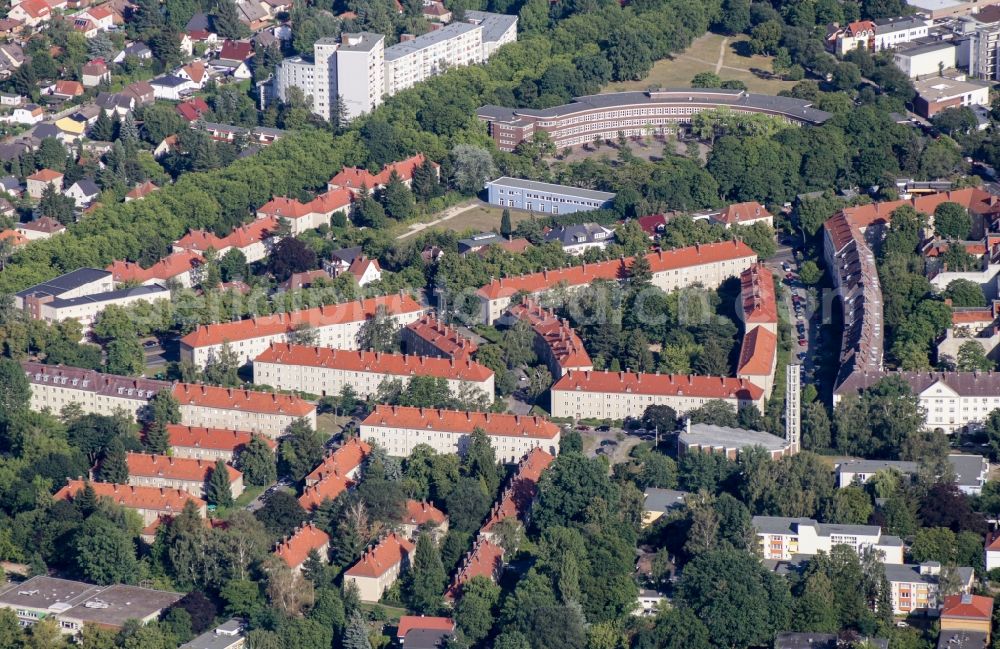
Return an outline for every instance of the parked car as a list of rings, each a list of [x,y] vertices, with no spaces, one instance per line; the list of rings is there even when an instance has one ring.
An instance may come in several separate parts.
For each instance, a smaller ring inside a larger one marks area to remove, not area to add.
[[[589,431],[591,427],[584,425],[579,425],[574,428],[578,431]]]
[[[617,446],[618,442],[614,440],[603,440],[600,442],[600,446],[604,447],[609,446]]]
[[[608,425],[603,425],[598,427],[595,429],[599,432],[609,432],[610,430],[610,426]]]

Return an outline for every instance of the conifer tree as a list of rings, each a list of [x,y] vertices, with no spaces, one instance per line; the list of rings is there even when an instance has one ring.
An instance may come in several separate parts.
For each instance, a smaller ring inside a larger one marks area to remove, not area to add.
[[[120,439],[115,439],[105,451],[98,475],[100,481],[118,484],[127,484],[129,475],[128,471],[127,458],[125,446]]]
[[[437,548],[431,536],[425,532],[418,539],[413,562],[405,585],[410,607],[421,614],[433,615],[438,612],[442,604],[442,594],[446,584],[447,577]]]
[[[228,507],[232,505],[233,501],[227,466],[223,459],[218,459],[209,479],[206,489],[206,499],[209,504],[213,504],[219,507]]]

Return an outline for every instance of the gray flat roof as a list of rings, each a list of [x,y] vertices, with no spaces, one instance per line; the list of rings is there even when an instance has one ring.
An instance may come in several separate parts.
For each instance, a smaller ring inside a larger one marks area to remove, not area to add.
[[[945,630],[940,633],[938,645],[938,649],[982,649],[987,646],[987,634],[983,632],[969,631]]]
[[[48,295],[57,296],[91,283],[111,276],[111,272],[90,268],[81,268],[23,290],[17,293],[18,298],[33,295]]]
[[[465,10],[465,17],[467,21],[471,21],[478,22],[483,29],[482,41],[488,43],[498,41],[511,27],[515,26],[518,20],[518,16],[514,15],[501,14],[471,10]]]
[[[61,579],[45,576],[35,576],[21,583],[14,583],[0,590],[0,603],[15,608],[20,607],[57,612],[61,612],[74,606],[100,591],[100,587],[82,582]]]
[[[357,32],[359,33],[341,34],[340,47],[340,51],[351,51],[355,52],[370,51],[376,48],[380,43],[384,41],[384,35],[370,32]],[[352,44],[346,41],[349,38],[356,38],[360,37],[359,42]]]
[[[65,617],[85,622],[117,627],[122,626],[129,619],[143,619],[172,605],[183,597],[182,593],[155,590],[128,585],[112,585],[102,590],[64,613]]]
[[[242,629],[242,621],[235,619],[230,620],[219,626],[202,634],[189,642],[183,645],[178,649],[227,649],[243,638]]]
[[[752,520],[753,527],[760,533],[769,534],[795,534],[797,526],[804,525],[816,527],[818,535],[827,536],[835,534],[842,535],[877,536],[881,534],[880,526],[864,525],[830,524],[817,522],[815,519],[772,516],[755,516]]]
[[[916,472],[919,466],[917,462],[882,460],[862,460],[852,460],[843,462],[837,465],[836,470],[837,473],[847,472],[856,473],[875,473],[882,470],[895,470],[905,474]]]
[[[88,303],[99,303],[129,297],[147,296],[166,293],[169,297],[169,289],[157,284],[153,284],[134,287],[67,299],[55,299],[48,303],[49,306],[55,308],[65,308]]]
[[[680,439],[685,446],[696,445],[739,449],[754,446],[761,446],[767,450],[774,451],[786,448],[788,444],[786,440],[769,433],[738,428],[705,424],[694,424],[690,426],[690,431],[682,430],[680,434]]]
[[[988,463],[984,457],[976,455],[950,454],[948,459],[956,475],[956,482],[959,486],[978,487],[982,486],[984,479],[984,471],[988,471]]]
[[[385,49],[385,59],[390,62],[439,43],[459,36],[466,33],[483,29],[479,26],[464,22],[453,22],[440,29],[428,32],[411,40],[401,42]]]
[[[895,54],[908,56],[917,55],[940,50],[944,50],[957,47],[956,43],[952,41],[937,41],[930,43],[918,43],[911,47],[902,48],[898,48]]]
[[[669,489],[653,488],[647,488],[644,493],[644,509],[650,511],[667,511],[673,508],[682,507],[688,494],[687,492]]]
[[[486,186],[497,185],[535,191],[546,192],[583,198],[592,200],[607,201],[614,199],[616,193],[599,191],[554,184],[515,178],[504,176],[488,182]]]
[[[459,246],[468,249],[497,244],[507,241],[504,237],[494,232],[481,233],[468,238],[462,239],[458,241]]]

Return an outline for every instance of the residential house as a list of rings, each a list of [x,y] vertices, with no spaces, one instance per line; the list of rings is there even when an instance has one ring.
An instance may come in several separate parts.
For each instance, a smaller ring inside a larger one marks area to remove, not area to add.
[[[291,570],[301,572],[311,552],[315,551],[319,556],[320,562],[329,563],[329,555],[330,537],[313,523],[310,523],[297,527],[292,534],[279,541],[274,553],[278,558],[282,559]]]
[[[668,220],[666,216],[662,214],[654,214],[640,217],[636,220],[638,224],[651,240],[656,240],[664,233]]]
[[[166,137],[154,148],[153,153],[154,159],[159,160],[177,150],[178,139],[178,135],[170,135]]]
[[[644,493],[643,517],[642,526],[647,527],[669,512],[684,510],[686,498],[690,495],[686,492],[659,488],[647,487]]]
[[[200,635],[182,646],[178,649],[243,649],[246,645],[246,637],[243,632],[243,623],[239,620],[234,618],[229,620],[221,625]]]
[[[143,521],[143,525],[149,525],[163,516],[173,517],[181,513],[188,501],[192,502],[203,517],[207,511],[206,503],[186,490],[150,487],[141,487],[70,479],[53,497],[54,500],[73,500],[88,485],[93,489],[99,499],[107,498],[116,504],[136,512]]]
[[[15,123],[33,125],[41,122],[44,117],[44,109],[36,104],[30,103],[25,105],[16,107],[12,112],[8,120]]]
[[[91,7],[76,15],[79,18],[85,18],[95,25],[98,31],[107,31],[113,28],[115,24],[115,16],[114,12],[110,6],[106,4]]]
[[[41,199],[46,187],[51,186],[57,191],[62,191],[63,174],[59,172],[49,169],[42,169],[26,178],[27,192],[32,199]]]
[[[200,97],[194,97],[176,105],[175,109],[186,121],[190,123],[202,118],[210,109],[204,99]]]
[[[218,58],[213,60],[209,63],[210,67],[220,73],[228,75],[238,80],[250,79],[252,75],[249,65],[249,61],[254,55],[253,44],[248,40],[235,41],[231,40],[225,40],[222,45]]]
[[[401,532],[409,539],[416,540],[418,534],[427,530],[439,544],[448,530],[448,517],[431,503],[408,499],[405,506],[405,510],[400,525]]]
[[[216,462],[207,460],[183,458],[161,455],[129,452],[127,456],[128,472],[128,484],[135,486],[181,489],[200,497],[206,497],[206,485],[216,469]],[[236,499],[244,492],[243,473],[226,464],[227,478],[232,498]]]
[[[335,250],[330,253],[330,260],[323,260],[323,268],[332,278],[344,272],[348,271],[355,259],[363,255],[361,246],[357,246]],[[336,190],[340,192],[345,190]]]
[[[365,169],[361,169],[354,167],[345,167],[328,182],[328,189],[347,189],[354,193],[358,193],[364,185],[370,192],[383,187],[388,183],[394,171],[403,183],[408,187],[412,184],[414,170],[423,165],[426,159],[424,155],[419,153],[406,159],[386,165],[378,174],[372,174]],[[440,175],[440,166],[432,162],[432,166],[436,174]]]
[[[157,99],[162,99],[174,101],[180,101],[191,89],[190,83],[187,79],[174,75],[165,75],[151,80],[149,84],[153,87],[154,95]]]
[[[8,13],[7,18],[19,21],[25,25],[31,27],[35,27],[42,23],[51,19],[52,15],[52,10],[49,4],[44,0],[26,0],[12,7]]]
[[[199,283],[204,260],[202,256],[188,251],[182,251],[168,255],[149,268],[144,270],[138,263],[119,260],[115,261],[107,267],[108,271],[112,272],[117,283],[136,283],[145,285],[156,284],[163,284],[173,281],[188,289]]]
[[[985,545],[985,570],[988,572],[1000,567],[1000,533],[996,532],[988,532]]]
[[[180,404],[182,423],[191,426],[199,426],[215,428],[225,427],[257,433],[275,439],[283,435],[289,426],[299,419],[303,419],[315,429],[316,423],[316,406],[298,397],[273,393],[190,384],[179,383],[174,386],[172,394]]]
[[[202,60],[198,60],[181,67],[181,68],[175,72],[176,76],[186,79],[190,82],[192,88],[201,89],[208,78],[205,64]]]
[[[262,4],[256,0],[237,0],[235,4],[238,12],[239,20],[249,28],[252,33],[261,30],[269,24],[271,16],[267,10]]]
[[[47,239],[55,235],[65,232],[65,226],[53,218],[46,216],[42,216],[35,220],[24,223],[18,224],[16,228],[23,236],[32,241],[36,240]],[[12,216],[8,213],[6,207],[3,211],[3,216]],[[14,210],[11,205],[10,210]],[[1,200],[6,201],[6,199],[0,199]]]
[[[952,632],[976,632],[984,634],[987,642],[989,642],[994,602],[992,597],[988,597],[963,593],[963,594],[946,596],[943,601],[939,619],[942,638]]]
[[[940,594],[941,564],[930,561],[919,565],[884,563],[885,573],[890,585],[890,594],[894,615],[908,615],[912,613],[932,611],[940,607],[944,598]],[[967,593],[971,590],[974,580],[974,570],[969,567],[960,567],[955,569],[957,574],[960,593]]]
[[[375,546],[365,551],[361,559],[344,573],[344,587],[351,583],[356,586],[361,602],[378,602],[384,593],[408,567],[409,558],[415,547],[411,542],[393,532],[380,539]]]
[[[151,84],[147,81],[137,81],[125,86],[122,92],[127,95],[133,97],[136,107],[146,106],[155,102],[155,93]]]
[[[175,424],[171,424],[166,426],[169,439],[169,444],[174,457],[215,461],[220,459],[228,463],[234,463],[238,456],[253,439],[254,434],[246,431]],[[274,452],[278,444],[268,437],[258,436]]]
[[[125,195],[124,202],[128,202],[141,199],[158,190],[160,188],[152,182],[147,180],[137,185]]]
[[[0,241],[10,241],[12,246],[16,248],[30,243],[30,240],[16,230],[12,229],[7,229],[0,232]]]
[[[92,203],[100,195],[101,191],[99,187],[90,179],[85,178],[76,182],[68,189],[63,194],[73,199],[78,208],[83,208]]]
[[[87,88],[95,87],[103,83],[109,82],[111,75],[106,63],[103,59],[95,59],[85,64],[82,68],[81,80],[84,87]]]
[[[444,323],[432,314],[426,314],[418,320],[409,324],[401,330],[401,342],[404,353],[422,356],[435,356],[443,358],[455,358],[469,355],[475,352],[478,348],[475,342],[461,335],[458,330]]]
[[[95,99],[95,103],[109,116],[117,115],[119,118],[123,118],[137,107],[135,98],[132,94],[100,92]]]
[[[132,57],[141,61],[152,59],[152,51],[145,43],[136,41],[127,46],[114,57],[113,62],[120,65],[127,57]]]
[[[715,214],[710,215],[710,220],[714,223],[723,225],[727,229],[735,225],[748,226],[757,223],[763,223],[773,228],[773,217],[766,208],[756,201],[750,201],[731,204]]]
[[[594,249],[604,250],[614,239],[615,233],[613,229],[607,228],[596,223],[584,223],[556,227],[545,234],[545,242],[558,242],[565,252],[572,255],[583,255],[587,250]]]
[[[24,62],[25,58],[22,48],[15,42],[0,44],[0,78],[6,79],[10,77],[16,69],[20,67]]]
[[[6,106],[15,107],[23,104],[28,100],[22,95],[12,93],[0,92],[0,106]]]
[[[0,179],[0,192],[8,194],[17,197],[23,193],[24,187],[16,176],[5,176]]]
[[[446,645],[447,641],[454,636],[456,628],[454,620],[446,617],[442,617],[406,615],[398,618],[396,638],[399,646],[408,649],[435,649]]]
[[[452,12],[445,7],[443,3],[433,0],[429,2],[425,2],[421,11],[424,18],[427,20],[444,24],[451,22],[452,18]]]

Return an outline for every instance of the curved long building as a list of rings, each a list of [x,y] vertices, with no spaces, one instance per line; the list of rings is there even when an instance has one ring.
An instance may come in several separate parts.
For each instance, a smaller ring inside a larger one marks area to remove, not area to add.
[[[687,88],[600,94],[575,98],[572,103],[544,109],[518,109],[489,105],[481,107],[476,116],[488,124],[490,134],[500,150],[511,151],[522,141],[530,139],[536,131],[547,132],[558,149],[593,142],[595,138],[612,139],[623,133],[626,137],[646,135],[652,132],[672,131],[677,124],[689,123],[693,115],[701,111],[726,108],[735,112],[773,115],[796,124],[821,124],[831,118],[830,113],[813,108],[809,102],[793,98],[748,93],[742,90]]]

